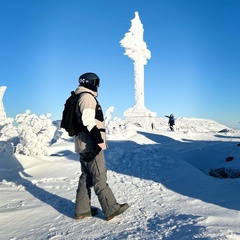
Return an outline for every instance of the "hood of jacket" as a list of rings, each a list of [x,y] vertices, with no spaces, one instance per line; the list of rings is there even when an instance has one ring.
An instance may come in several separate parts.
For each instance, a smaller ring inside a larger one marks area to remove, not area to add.
[[[76,90],[75,89],[75,94],[79,94],[83,92],[88,92],[95,96],[96,98],[98,95],[98,93],[87,88],[82,86],[78,86]]]

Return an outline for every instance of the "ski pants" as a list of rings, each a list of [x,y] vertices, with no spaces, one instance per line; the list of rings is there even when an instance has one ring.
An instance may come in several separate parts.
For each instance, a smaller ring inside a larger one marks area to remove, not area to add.
[[[106,218],[118,210],[120,206],[116,201],[115,197],[107,183],[107,175],[105,159],[103,151],[101,151],[91,162],[87,163],[82,160],[84,154],[80,154],[81,171],[82,171],[79,181],[76,196],[75,213],[79,215],[83,213],[86,213],[90,211],[91,201],[91,187],[93,187],[94,191],[97,196],[102,209],[103,213]]]

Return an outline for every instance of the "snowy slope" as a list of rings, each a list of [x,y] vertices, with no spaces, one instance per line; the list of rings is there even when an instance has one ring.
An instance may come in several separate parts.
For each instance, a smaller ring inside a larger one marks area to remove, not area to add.
[[[210,169],[225,167],[240,169],[240,149],[237,145],[240,141],[240,132],[229,129],[210,120],[194,119],[177,119],[175,132],[168,131],[166,124],[167,119],[160,119],[157,123],[157,130],[147,131],[131,126],[124,130],[108,137],[109,148],[105,153],[108,170],[108,182],[120,203],[128,202],[130,207],[125,213],[108,222],[105,221],[102,212],[95,217],[82,220],[73,220],[73,213],[76,187],[80,173],[80,166],[77,155],[73,151],[73,142],[65,135],[49,148],[53,155],[33,157],[21,155],[10,156],[3,152],[0,156],[1,175],[0,188],[0,235],[2,240],[35,239],[72,239],[177,239],[240,239],[240,179],[225,179],[215,178],[208,175]],[[93,194],[92,204],[100,209],[97,197]],[[233,155],[234,159],[230,162],[224,161],[228,155]]]

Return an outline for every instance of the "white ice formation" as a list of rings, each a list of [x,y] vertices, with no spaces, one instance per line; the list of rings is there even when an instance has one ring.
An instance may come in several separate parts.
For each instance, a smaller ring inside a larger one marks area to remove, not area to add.
[[[147,63],[147,60],[151,58],[151,52],[147,48],[147,46],[143,39],[143,34],[144,32],[143,25],[140,20],[138,12],[135,12],[135,18],[131,20],[131,26],[128,32],[126,33],[124,38],[120,41],[120,45],[125,48],[125,53],[123,53],[133,60],[134,67],[135,89],[135,103],[133,107],[128,109],[124,114],[126,121],[147,128],[153,127],[154,121],[156,114],[146,109],[144,105],[144,67]]]
[[[3,105],[3,98],[5,91],[7,87],[5,86],[1,86],[0,89],[0,122],[1,122],[5,121],[6,117],[6,113]]]

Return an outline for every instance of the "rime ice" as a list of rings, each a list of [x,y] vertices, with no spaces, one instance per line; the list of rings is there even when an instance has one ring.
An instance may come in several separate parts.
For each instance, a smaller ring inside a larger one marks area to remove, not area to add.
[[[125,55],[126,55],[134,61],[134,66],[135,88],[135,103],[134,107],[138,109],[143,109],[144,107],[144,65],[148,64],[147,63],[147,60],[151,58],[151,52],[147,49],[147,45],[146,44],[143,40],[143,33],[144,31],[143,26],[139,18],[138,12],[135,12],[135,17],[132,21],[131,19],[132,24],[130,30],[129,28],[129,32],[126,33],[124,38],[120,41],[121,46],[125,48]]]
[[[133,107],[127,110],[124,114],[127,122],[133,123],[148,128],[153,125],[154,119],[156,117],[156,113],[154,113],[146,109],[144,105],[144,67],[147,63],[147,60],[151,58],[151,52],[147,48],[147,46],[143,39],[143,34],[144,32],[143,25],[140,20],[138,13],[139,12],[135,12],[135,18],[131,20],[131,26],[128,33],[127,31],[124,38],[120,41],[120,45],[125,48],[125,55],[126,55],[133,60],[134,67],[135,89],[135,103]]]
[[[3,101],[2,101],[5,91],[7,87],[5,86],[1,86],[0,89],[0,122],[5,120],[6,119],[6,115],[5,110],[3,105]]]

